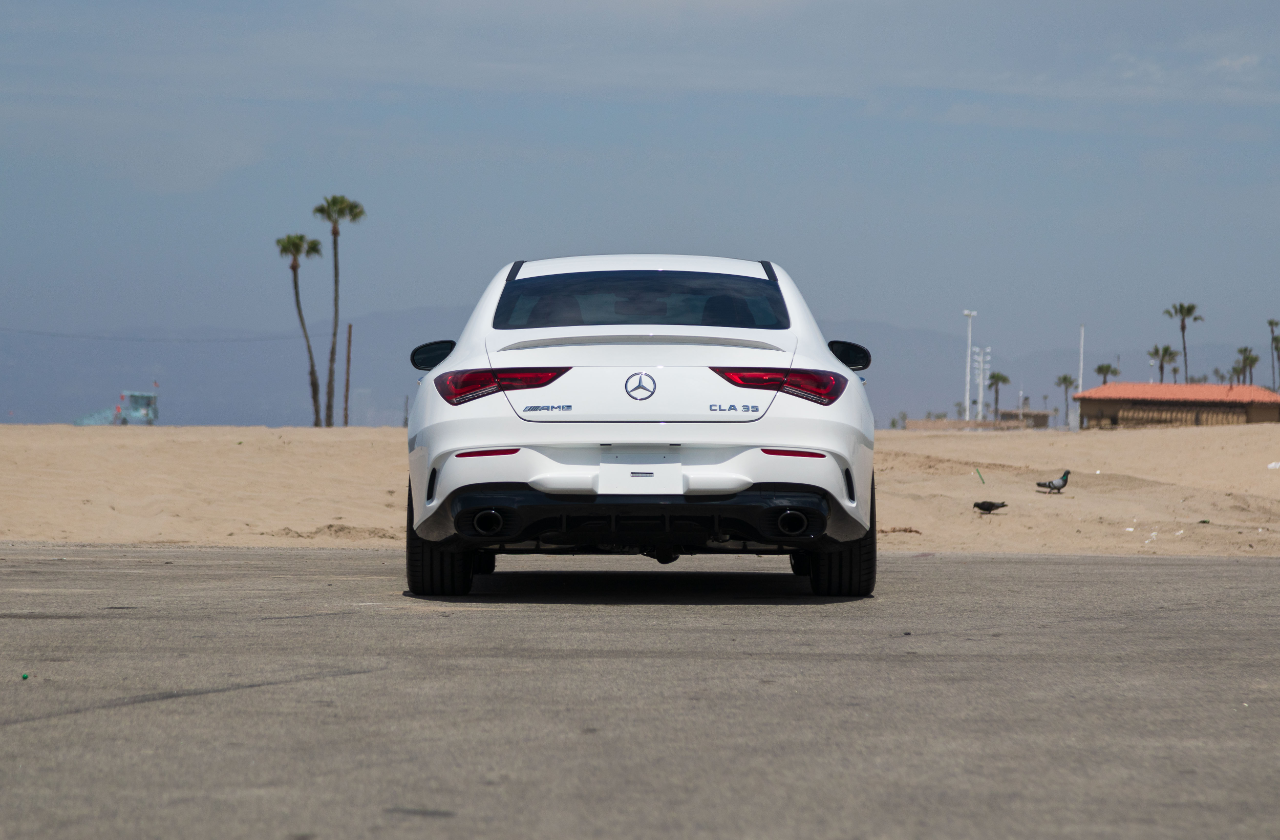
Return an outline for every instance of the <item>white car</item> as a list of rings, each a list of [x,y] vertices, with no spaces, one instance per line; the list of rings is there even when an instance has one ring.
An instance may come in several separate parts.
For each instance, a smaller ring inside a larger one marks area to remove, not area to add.
[[[866,596],[875,588],[876,562],[873,418],[858,371],[870,365],[870,354],[858,344],[825,341],[795,283],[772,263],[691,256],[617,254],[510,263],[491,280],[458,340],[424,344],[412,351],[413,366],[425,371],[408,422],[410,485],[407,520],[407,585],[414,595],[465,595],[474,575],[493,572],[496,554],[644,554],[663,564],[696,553],[789,554],[793,571],[809,577],[814,594]]]

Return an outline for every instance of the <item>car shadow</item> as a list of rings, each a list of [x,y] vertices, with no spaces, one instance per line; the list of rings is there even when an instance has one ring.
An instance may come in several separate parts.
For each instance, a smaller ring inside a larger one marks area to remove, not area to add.
[[[416,596],[407,591],[403,593],[407,598],[444,603],[505,603],[651,605],[725,605],[740,604],[817,605],[867,600],[863,598],[816,596],[811,593],[808,579],[787,573],[757,572],[738,572],[556,571],[500,572],[475,576],[471,594],[462,597]]]

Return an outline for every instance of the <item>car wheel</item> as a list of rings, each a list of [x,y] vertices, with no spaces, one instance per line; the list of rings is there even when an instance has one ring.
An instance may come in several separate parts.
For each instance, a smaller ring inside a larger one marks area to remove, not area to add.
[[[790,564],[793,574],[800,576],[808,576],[810,573],[810,558],[808,554],[801,552],[794,552],[790,554]]]
[[[871,505],[870,526],[867,534],[862,539],[839,544],[831,549],[808,554],[810,585],[815,595],[864,597],[871,595],[875,587],[877,563],[876,536],[876,509],[874,479],[871,490]]]
[[[473,559],[470,553],[450,549],[439,543],[423,540],[413,529],[413,514],[412,491],[410,486],[408,497],[406,534],[406,569],[408,589],[413,595],[435,595],[454,596],[467,595],[471,590],[474,572]]]

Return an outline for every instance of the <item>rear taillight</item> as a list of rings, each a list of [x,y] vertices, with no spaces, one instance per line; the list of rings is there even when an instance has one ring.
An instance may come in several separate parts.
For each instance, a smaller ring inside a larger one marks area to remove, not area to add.
[[[566,367],[551,368],[533,368],[487,369],[456,371],[442,374],[433,380],[441,396],[452,405],[457,405],[501,391],[518,390],[545,387],[572,368]]]
[[[712,368],[712,370],[731,383],[739,387],[746,388],[777,391],[783,386],[787,377],[787,369],[749,369],[727,368]]]
[[[713,371],[732,384],[744,388],[779,391],[824,405],[830,405],[838,399],[846,388],[848,381],[844,376],[834,372],[814,370],[753,368],[712,368]]]
[[[782,387],[782,391],[824,405],[831,405],[841,396],[849,381],[840,374],[827,371],[801,370],[791,370],[788,375],[786,384]]]

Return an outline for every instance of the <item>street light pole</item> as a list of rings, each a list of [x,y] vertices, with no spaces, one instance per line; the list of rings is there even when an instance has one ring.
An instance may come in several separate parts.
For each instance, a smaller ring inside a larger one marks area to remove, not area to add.
[[[991,357],[991,348],[975,347],[973,355],[973,370],[977,383],[977,400],[978,406],[977,421],[982,422],[986,420],[984,397],[984,390],[987,383]]]
[[[1078,377],[1076,387],[1076,391],[1077,395],[1081,392],[1083,383],[1084,355],[1084,344],[1085,326],[1081,323],[1080,330],[1079,359]],[[1075,419],[1073,427],[1073,431],[1080,431],[1083,426],[1081,411],[1082,407],[1077,399],[1074,413]]]
[[[972,321],[978,312],[964,309],[963,313],[967,320],[968,326],[965,359],[965,396],[964,400],[965,412],[964,418],[967,423],[970,419],[970,387],[972,376],[971,370],[972,342]]]

